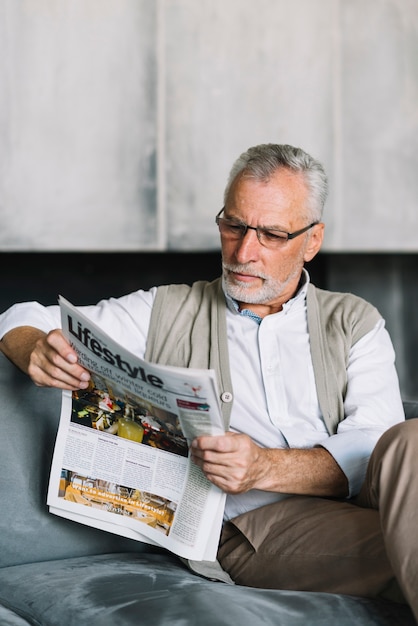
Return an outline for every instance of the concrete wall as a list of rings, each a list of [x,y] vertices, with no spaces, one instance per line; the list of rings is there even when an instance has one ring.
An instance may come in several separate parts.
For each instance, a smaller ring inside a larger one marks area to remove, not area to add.
[[[412,0],[176,0],[0,0],[0,251],[82,251],[177,250],[212,249],[219,244],[213,219],[221,204],[224,184],[233,159],[250,145],[269,141],[299,145],[323,161],[331,178],[325,250],[332,251],[417,251],[418,199],[418,2]]]

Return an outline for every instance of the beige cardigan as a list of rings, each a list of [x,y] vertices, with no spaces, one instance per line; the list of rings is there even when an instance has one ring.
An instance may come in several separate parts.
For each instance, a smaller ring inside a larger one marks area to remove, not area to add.
[[[192,285],[169,285],[158,288],[152,312],[145,357],[149,361],[172,365],[216,370],[221,400],[226,397],[225,392],[233,395],[229,366],[226,323],[226,307],[221,278],[209,283],[203,280]],[[344,402],[347,381],[346,370],[350,348],[376,325],[381,316],[373,306],[357,296],[321,290],[309,284],[307,295],[307,313],[313,366],[320,407],[329,433],[334,434],[340,421],[344,419]],[[228,428],[232,401],[221,402],[226,429]]]

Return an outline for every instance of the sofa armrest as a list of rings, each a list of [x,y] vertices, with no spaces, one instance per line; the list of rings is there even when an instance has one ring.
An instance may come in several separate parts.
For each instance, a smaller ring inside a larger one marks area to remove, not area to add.
[[[46,500],[50,469],[61,407],[61,391],[37,387],[0,352],[0,461],[1,465],[0,480],[0,500],[2,504],[0,519],[0,567],[57,559],[108,553],[155,551],[151,546],[76,523],[49,513]]]
[[[418,418],[418,401],[404,401],[403,404],[406,419],[417,418]]]

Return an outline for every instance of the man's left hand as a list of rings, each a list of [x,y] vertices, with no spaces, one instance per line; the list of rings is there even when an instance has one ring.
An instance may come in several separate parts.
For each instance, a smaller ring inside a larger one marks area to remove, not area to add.
[[[218,436],[201,436],[195,439],[192,444],[192,460],[201,467],[207,478],[226,493],[233,494],[243,493],[254,488],[259,477],[261,466],[261,458],[263,449],[253,442],[248,435],[228,432],[224,435]]]

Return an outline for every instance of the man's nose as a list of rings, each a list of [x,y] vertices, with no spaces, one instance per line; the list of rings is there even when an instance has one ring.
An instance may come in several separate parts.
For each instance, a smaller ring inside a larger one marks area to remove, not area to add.
[[[258,239],[256,229],[248,229],[243,237],[237,243],[235,253],[236,258],[238,262],[242,263],[246,263],[251,261],[255,261],[259,259],[261,245]]]

